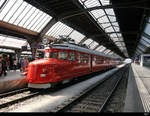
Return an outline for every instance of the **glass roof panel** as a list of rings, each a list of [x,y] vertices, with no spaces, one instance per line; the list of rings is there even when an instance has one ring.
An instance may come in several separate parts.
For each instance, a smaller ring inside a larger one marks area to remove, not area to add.
[[[119,28],[119,26],[118,22],[113,22],[115,23],[111,23],[115,26],[118,26]]]
[[[110,3],[110,1],[108,0],[100,0],[103,6],[104,5],[109,5]]]
[[[116,37],[115,38],[117,37],[116,33],[114,33],[110,34],[110,37],[112,38]]]
[[[111,50],[107,49],[107,50],[103,52],[106,54]]]
[[[142,39],[140,41],[141,44],[147,46],[145,47],[149,47],[150,45],[150,44],[145,41]]]
[[[112,29],[112,25],[111,27],[105,29],[106,32],[114,32],[113,27]]]
[[[78,44],[85,36],[77,31],[72,31],[74,32],[70,34],[72,35],[68,36],[75,40],[75,43]]]
[[[21,40],[20,38],[16,39],[13,37],[2,35],[0,35],[0,46],[5,46],[10,47],[21,48],[21,46],[25,45],[27,41],[25,40]],[[19,39],[20,39],[20,40],[19,41]]]
[[[118,32],[120,31],[118,23],[116,20],[116,17],[113,9],[111,8],[107,9],[102,9],[94,10],[89,12],[94,19],[99,25],[99,26],[103,28],[106,33],[113,32]],[[84,0],[77,0],[84,6],[85,10],[87,8],[89,8],[97,6],[106,5],[110,5],[110,0],[88,0],[82,1]],[[120,36],[118,34],[116,34],[115,37],[120,37],[121,36],[122,37],[121,33]],[[113,38],[110,34],[110,39],[111,37],[113,41],[114,40],[114,36]],[[123,41],[123,37],[122,39],[118,39],[121,40]],[[118,40],[117,38],[116,40]]]
[[[87,0],[84,4],[85,6],[89,8],[92,7],[96,6],[100,6],[99,2],[97,1],[99,0]]]
[[[111,22],[115,22],[116,21],[116,17],[114,16],[108,16]]]
[[[109,15],[114,15],[115,16],[114,10],[110,8],[111,9],[105,9],[106,13]]]
[[[115,31],[118,32],[120,31],[119,27],[114,27]]]
[[[94,49],[98,44],[97,42],[93,41],[89,46],[90,49]]]
[[[103,45],[99,46],[96,50],[97,51],[102,48],[103,48]]]
[[[147,37],[142,36],[142,39],[149,43],[150,43],[150,39],[146,38]]]
[[[98,50],[99,51],[101,52],[105,50],[107,48],[103,46],[103,47]]]
[[[108,27],[112,25],[109,23],[105,24],[107,23],[103,24],[101,24],[103,28],[107,28]]]
[[[93,40],[91,39],[87,39],[87,40],[82,43],[85,44],[88,46]]]
[[[108,18],[105,16],[103,17],[102,17],[98,19],[99,23],[109,22]]]
[[[52,36],[56,38],[57,38],[61,35],[68,35],[74,30],[72,28],[60,22],[58,22],[50,28],[46,34],[47,35]]]
[[[5,1],[6,0],[0,0],[0,8],[1,8]]]
[[[144,30],[144,32],[149,35],[150,35],[150,24],[148,22]]]
[[[40,10],[34,7],[26,2],[22,0],[8,0],[8,2],[6,2],[6,4],[0,13],[0,20],[7,22],[11,24],[13,24],[21,27],[26,28],[33,31],[40,32],[52,18],[52,17]]]
[[[99,10],[94,10],[90,12],[95,16],[96,19],[101,17],[106,14],[104,12],[102,9],[97,9]]]

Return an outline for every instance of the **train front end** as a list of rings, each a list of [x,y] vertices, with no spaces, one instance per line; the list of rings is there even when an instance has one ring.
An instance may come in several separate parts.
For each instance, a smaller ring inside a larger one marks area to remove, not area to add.
[[[53,68],[55,64],[54,62],[56,61],[51,60],[48,58],[42,58],[44,59],[39,59],[34,61],[30,63],[29,62],[28,68],[26,80],[28,84],[28,87],[31,88],[49,88],[53,85],[50,83],[54,83],[56,81],[54,77]],[[47,53],[49,53],[49,51],[45,52]],[[50,54],[46,54],[48,55]]]

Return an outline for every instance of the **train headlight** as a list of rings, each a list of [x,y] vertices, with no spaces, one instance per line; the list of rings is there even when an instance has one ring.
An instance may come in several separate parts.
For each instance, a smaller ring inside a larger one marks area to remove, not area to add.
[[[46,69],[42,69],[42,72],[45,73],[46,71]]]
[[[48,73],[47,69],[42,69],[42,71],[44,74]]]
[[[46,74],[40,74],[40,77],[46,77]]]

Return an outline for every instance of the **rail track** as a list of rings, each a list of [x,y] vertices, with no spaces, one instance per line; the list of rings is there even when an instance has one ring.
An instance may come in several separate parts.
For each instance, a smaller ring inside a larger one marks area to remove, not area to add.
[[[2,94],[0,96],[0,109],[7,107],[8,107],[19,102],[21,102],[36,96],[41,94],[41,90],[40,92],[36,91],[37,92],[31,92],[30,89],[26,88],[16,91],[13,91],[8,93]]]
[[[89,75],[84,76],[87,78],[83,78],[81,77],[77,80],[73,81],[69,83],[63,84],[65,85],[60,85],[56,87],[51,89],[41,90],[36,90],[28,88],[25,88],[17,90],[11,91],[12,92],[2,93],[0,95],[0,111],[2,108],[2,112],[6,107],[6,109],[14,105],[22,102],[34,97],[41,95],[45,95],[49,93],[59,91],[59,90],[64,88],[67,87],[72,86],[70,85],[75,84],[77,83],[85,80],[91,78],[91,76],[95,76],[100,74],[104,72],[96,72],[98,73],[94,73]]]
[[[92,76],[93,76],[103,73],[103,71],[99,72],[97,72],[92,74],[86,75],[83,77],[87,77],[86,78],[82,78],[83,76],[80,77],[79,78],[78,80],[75,80],[69,83],[67,83],[63,85],[58,85],[57,87],[43,90],[40,89],[40,90],[37,89],[25,88],[20,89],[11,91],[10,92],[0,93],[0,109],[6,108],[18,103],[20,103],[31,98],[35,97],[39,95],[43,95],[51,92],[58,91],[59,91],[59,90],[77,83],[85,80],[91,77]]]
[[[101,81],[103,82],[98,82],[89,88],[87,89],[83,92],[76,96],[75,96],[67,101],[60,105],[56,108],[49,112],[103,112],[103,108],[104,109],[112,94],[116,89],[123,76],[126,72],[128,68],[128,66],[127,66],[121,69],[116,73],[112,75],[111,74],[111,78]]]

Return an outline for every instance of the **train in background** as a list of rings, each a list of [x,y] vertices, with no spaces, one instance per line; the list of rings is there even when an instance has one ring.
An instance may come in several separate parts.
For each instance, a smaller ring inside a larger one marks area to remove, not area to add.
[[[96,72],[114,67],[120,63],[120,62],[121,61],[114,57],[106,55],[102,53],[88,49],[89,48],[82,47],[78,45],[67,43],[61,43],[59,44],[54,44],[49,47],[45,48],[44,53],[44,57],[45,58],[36,60],[30,63],[29,63],[28,67],[26,81],[27,79],[28,87],[31,88],[50,88],[55,86],[59,83],[66,83],[73,79],[77,78],[77,77]]]

